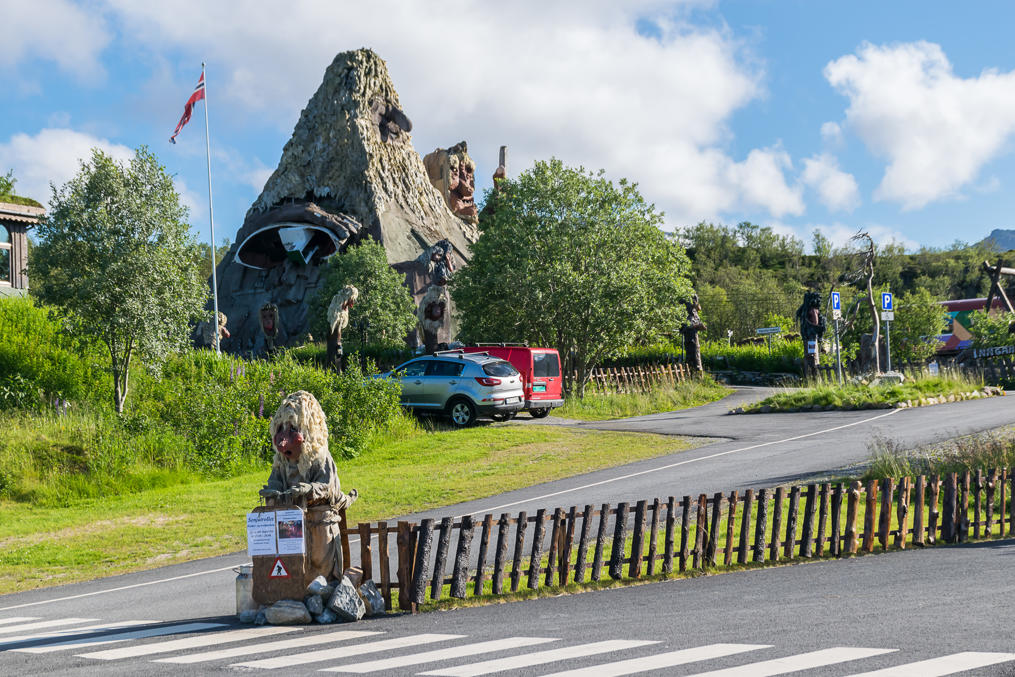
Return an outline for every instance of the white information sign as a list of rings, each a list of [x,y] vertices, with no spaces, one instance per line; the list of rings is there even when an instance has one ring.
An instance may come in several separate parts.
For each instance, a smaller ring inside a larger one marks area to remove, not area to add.
[[[817,340],[809,340],[807,343],[807,354],[817,354]]]
[[[301,554],[305,553],[304,522],[304,514],[302,510],[295,509],[281,510],[275,512],[276,529],[278,542],[278,554]]]
[[[276,540],[275,512],[256,512],[247,514],[248,555],[252,557],[258,555],[277,555]]]
[[[894,321],[894,311],[883,311],[881,314],[881,319],[884,321]]]

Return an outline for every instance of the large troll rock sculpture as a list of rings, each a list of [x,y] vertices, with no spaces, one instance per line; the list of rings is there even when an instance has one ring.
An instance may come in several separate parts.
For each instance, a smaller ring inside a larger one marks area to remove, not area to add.
[[[427,248],[444,239],[450,242],[457,266],[469,260],[469,247],[479,234],[474,226],[456,217],[429,180],[420,155],[412,147],[409,118],[404,113],[384,61],[368,49],[339,53],[325,72],[322,83],[306,105],[276,168],[247,214],[235,244],[218,268],[219,303],[230,316],[233,338],[222,345],[229,351],[262,353],[266,345],[258,324],[258,309],[267,302],[279,305],[279,331],[276,346],[294,345],[308,332],[307,301],[320,286],[320,264],[368,234],[383,245],[390,264],[410,264]]]
[[[680,330],[684,338],[685,360],[688,365],[700,374],[703,370],[700,347],[699,332],[708,330],[706,326],[700,317],[701,306],[697,294],[693,294],[691,298],[684,303],[687,315],[687,319]]]
[[[307,509],[306,517],[309,561],[305,576],[308,582],[320,574],[329,579],[341,579],[344,568],[340,538],[340,510],[352,504],[358,496],[355,488],[348,494],[342,493],[335,463],[328,449],[328,432],[325,414],[315,397],[307,391],[297,391],[284,399],[272,418],[269,426],[271,441],[275,454],[267,485],[259,493],[266,498],[296,503]]]
[[[424,157],[423,161],[430,181],[441,194],[451,211],[467,223],[478,224],[478,212],[474,201],[475,183],[475,164],[469,155],[466,142],[462,141],[447,149],[436,149]]]
[[[418,331],[426,353],[431,353],[436,350],[439,343],[449,343],[448,328],[450,300],[445,286],[439,285],[432,285],[425,293],[417,308]]]
[[[820,315],[821,293],[810,291],[805,293],[803,302],[796,312],[796,318],[799,323],[801,336],[804,346],[804,377],[816,377],[819,361],[820,341],[824,334],[826,326],[826,319]]]

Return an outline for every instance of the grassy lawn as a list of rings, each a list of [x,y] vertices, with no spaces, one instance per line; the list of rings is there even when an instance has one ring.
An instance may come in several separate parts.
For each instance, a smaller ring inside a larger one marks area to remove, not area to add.
[[[733,391],[709,378],[682,382],[674,388],[657,388],[647,393],[631,393],[625,394],[586,392],[586,396],[580,399],[574,398],[567,399],[563,407],[553,410],[552,415],[564,418],[592,421],[605,420],[658,413],[694,407],[721,399]]]
[[[73,499],[58,507],[0,500],[0,594],[72,582],[245,550],[245,513],[257,504],[257,491],[267,479],[268,467],[225,480],[191,482],[97,499]],[[350,522],[372,521],[460,502],[616,465],[688,449],[700,443],[690,439],[641,434],[570,430],[540,426],[484,426],[458,431],[434,431],[380,444],[354,460],[337,460],[343,489],[358,488],[361,498],[349,511]]]

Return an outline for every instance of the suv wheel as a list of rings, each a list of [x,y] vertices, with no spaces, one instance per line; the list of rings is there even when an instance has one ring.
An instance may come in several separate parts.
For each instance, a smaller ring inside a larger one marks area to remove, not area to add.
[[[462,428],[471,425],[476,419],[476,413],[475,408],[469,400],[462,398],[456,398],[449,403],[447,411],[451,422],[454,426]]]
[[[530,416],[533,418],[542,418],[547,417],[551,410],[550,406],[545,408],[531,409],[529,411]]]

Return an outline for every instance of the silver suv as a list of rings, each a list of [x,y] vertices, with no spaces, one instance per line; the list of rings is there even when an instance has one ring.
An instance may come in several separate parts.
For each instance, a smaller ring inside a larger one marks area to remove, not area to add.
[[[508,420],[525,405],[521,374],[508,362],[484,353],[466,353],[458,351],[444,351],[413,359],[377,377],[395,379],[401,384],[401,405],[422,412],[428,411],[446,414],[455,426],[462,427],[469,425],[480,417],[489,417],[495,420]]]

